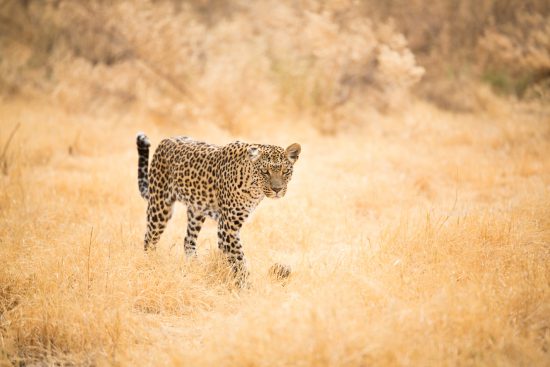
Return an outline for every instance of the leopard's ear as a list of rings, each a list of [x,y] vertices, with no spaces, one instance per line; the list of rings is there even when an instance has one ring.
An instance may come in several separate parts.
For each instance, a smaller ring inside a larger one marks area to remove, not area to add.
[[[295,163],[299,157],[301,151],[301,147],[298,143],[294,143],[287,147],[285,151],[286,153],[287,158],[293,163]]]
[[[249,157],[252,162],[254,162],[260,158],[261,154],[261,152],[258,146],[254,145],[252,145],[247,148],[247,149]]]

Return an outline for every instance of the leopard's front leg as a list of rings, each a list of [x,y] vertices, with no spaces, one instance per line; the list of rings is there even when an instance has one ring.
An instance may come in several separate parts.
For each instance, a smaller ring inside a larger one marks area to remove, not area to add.
[[[190,207],[188,207],[187,214],[187,232],[186,236],[184,240],[184,247],[185,253],[188,258],[191,257],[196,256],[196,245],[197,237],[205,220],[205,216],[201,213],[197,213],[197,211]]]
[[[238,284],[242,286],[246,283],[246,279],[248,276],[246,261],[240,240],[239,232],[247,215],[241,212],[229,212],[227,213],[222,213],[218,222],[218,247],[223,251],[231,265],[237,279]]]

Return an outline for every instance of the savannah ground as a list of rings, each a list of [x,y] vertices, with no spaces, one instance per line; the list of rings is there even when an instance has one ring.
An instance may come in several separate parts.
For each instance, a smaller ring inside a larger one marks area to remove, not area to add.
[[[140,51],[118,63],[92,62],[85,52],[76,57],[70,41],[45,52],[21,42],[1,44],[14,55],[12,67],[4,61],[0,123],[0,365],[132,365],[241,366],[500,365],[548,366],[550,359],[550,108],[539,100],[496,94],[486,85],[474,83],[468,90],[469,99],[454,98],[441,109],[447,88],[441,89],[439,99],[425,95],[436,84],[422,85],[417,93],[409,89],[423,74],[390,29],[373,30],[378,56],[374,84],[386,85],[390,79],[404,80],[389,89],[361,87],[343,105],[329,71],[338,70],[329,46],[342,44],[318,18],[301,25],[312,34],[330,38],[321,47],[329,53],[303,69],[300,55],[286,54],[271,67],[263,68],[265,38],[284,49],[287,26],[271,12],[271,31],[242,43],[235,33],[247,35],[246,14],[212,26],[207,43],[193,46],[207,53],[204,70],[170,68],[170,50],[166,51],[167,63],[151,68],[162,45],[147,42],[147,34],[137,34],[133,44]],[[136,132],[146,131],[154,148],[164,136],[185,135],[220,145],[237,139],[285,146],[298,141],[303,147],[285,198],[278,200],[264,199],[240,233],[251,272],[251,288],[236,290],[217,246],[215,223],[208,219],[198,239],[198,258],[189,262],[184,256],[185,210],[179,203],[155,253],[144,254],[145,203],[137,190]],[[143,22],[167,17],[166,11],[143,1],[132,16],[117,18],[121,33],[147,9]],[[291,266],[291,278],[282,281],[269,277],[268,270],[275,262]],[[31,8],[28,14],[43,21],[52,9]],[[397,62],[388,61],[384,45],[397,52]],[[47,31],[30,28],[30,33],[39,39]],[[172,32],[165,26],[147,32]],[[299,71],[287,75],[289,64]],[[227,42],[231,49],[213,47]],[[96,50],[99,57],[112,51]],[[26,11],[13,6],[13,14]],[[311,87],[311,79],[324,81]]]

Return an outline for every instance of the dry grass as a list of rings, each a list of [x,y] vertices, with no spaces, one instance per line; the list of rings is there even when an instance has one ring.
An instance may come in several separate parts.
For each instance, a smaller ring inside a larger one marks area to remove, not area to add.
[[[403,116],[379,117],[375,123],[329,137],[321,135],[306,122],[259,125],[240,138],[282,144],[300,140],[304,149],[287,197],[278,201],[264,201],[242,233],[252,273],[252,289],[237,291],[230,286],[216,246],[214,224],[207,225],[201,236],[198,261],[186,262],[182,250],[185,222],[181,208],[176,213],[155,254],[146,257],[142,250],[145,204],[137,193],[134,133],[140,129],[149,132],[154,142],[177,131],[220,144],[236,138],[212,125],[187,123],[177,126],[155,123],[137,112],[102,120],[67,112],[42,100],[12,99],[0,106],[2,121],[0,143],[4,143],[15,125],[21,124],[8,152],[10,170],[0,177],[0,248],[1,362],[8,365],[39,360],[45,363],[172,365],[459,365],[547,365],[550,357],[549,219],[550,123],[546,110],[534,114],[501,104],[502,116],[450,115],[418,102]],[[292,266],[293,276],[283,285],[268,277],[268,269],[277,262]]]
[[[0,337],[0,365],[153,365],[230,366],[550,365],[550,109],[542,103],[548,94],[548,5],[543,0],[521,2],[492,0],[430,3],[423,1],[220,1],[28,1],[0,0]],[[144,255],[145,204],[137,190],[135,132],[146,131],[154,145],[168,135],[186,135],[220,145],[238,139],[282,145],[300,141],[303,150],[285,199],[263,201],[241,233],[253,283],[250,289],[235,289],[217,245],[214,223],[208,221],[199,238],[199,257],[191,262],[184,258],[185,212],[179,205],[155,253]],[[440,78],[465,60],[480,69],[501,66],[485,78],[514,90],[525,74],[542,78],[531,92],[540,96],[528,103],[497,96],[470,73]],[[444,112],[410,94],[425,74],[420,95],[463,114]],[[292,267],[291,277],[281,282],[268,275],[275,263]]]

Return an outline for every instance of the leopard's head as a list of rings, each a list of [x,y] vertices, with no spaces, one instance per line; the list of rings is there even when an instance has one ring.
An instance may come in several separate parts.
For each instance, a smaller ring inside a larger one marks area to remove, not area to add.
[[[280,147],[268,145],[252,145],[248,147],[248,153],[250,158],[253,163],[256,179],[260,185],[265,196],[272,198],[282,198],[286,193],[287,189],[287,185],[292,176],[294,164],[297,160],[301,151],[300,144],[294,143],[284,149]]]

